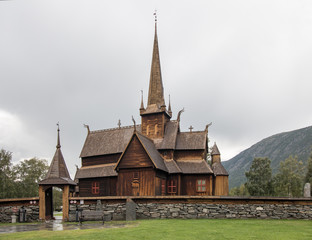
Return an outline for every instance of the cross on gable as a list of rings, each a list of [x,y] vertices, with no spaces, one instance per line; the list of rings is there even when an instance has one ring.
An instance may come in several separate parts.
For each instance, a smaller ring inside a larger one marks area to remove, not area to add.
[[[193,128],[194,129],[192,125],[189,127],[190,132],[192,132]]]

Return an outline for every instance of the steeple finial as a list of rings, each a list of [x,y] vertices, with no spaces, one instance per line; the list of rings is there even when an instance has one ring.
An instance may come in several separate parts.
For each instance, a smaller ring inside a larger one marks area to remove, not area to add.
[[[161,106],[165,106],[164,96],[164,92],[161,73],[160,61],[158,44],[157,29],[157,19],[156,10],[154,14],[155,18],[155,31],[154,42],[151,69],[149,86],[148,101],[147,108],[151,105],[155,104],[160,108]]]
[[[60,131],[59,126],[59,122],[55,125],[57,125],[57,132],[58,130],[57,139],[57,143],[56,148],[61,148],[60,141],[60,132],[59,134]]]
[[[140,110],[144,110],[143,96],[143,90],[141,90],[141,103]]]
[[[170,93],[169,96],[169,102],[168,111],[170,115],[172,115],[171,104]]]

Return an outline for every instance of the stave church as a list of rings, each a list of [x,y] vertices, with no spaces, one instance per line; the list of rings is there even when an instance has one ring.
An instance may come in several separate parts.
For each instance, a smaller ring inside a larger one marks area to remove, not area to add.
[[[180,126],[182,109],[174,121],[169,98],[168,108],[165,103],[158,44],[157,31],[157,24],[155,20],[155,30],[147,105],[145,105],[142,98],[139,110],[141,118],[141,124],[137,125],[134,120],[134,125],[121,127],[119,123],[118,128],[91,131],[87,125],[88,133],[81,152],[81,167],[77,169],[74,180],[76,184],[74,195],[82,197],[111,196],[156,196],[179,195],[228,195],[229,188],[228,183],[228,173],[222,165],[219,150],[215,143],[209,152],[208,143],[208,125],[201,131],[194,131],[182,132]],[[209,154],[211,159],[208,163]]]

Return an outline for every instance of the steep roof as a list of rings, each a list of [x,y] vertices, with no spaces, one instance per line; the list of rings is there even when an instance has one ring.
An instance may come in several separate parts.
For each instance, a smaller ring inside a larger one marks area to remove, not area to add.
[[[222,162],[216,162],[212,164],[212,169],[215,176],[226,176],[230,175],[228,173],[221,163]]]
[[[171,159],[169,160],[165,159],[164,162],[168,170],[168,171],[170,174],[175,173],[182,173],[182,171],[177,164],[175,160]]]
[[[150,79],[149,86],[148,103],[147,108],[149,108],[149,105],[153,105],[154,104],[160,107],[161,106],[165,104],[164,99],[164,92],[161,73],[160,61],[158,44],[157,31],[157,24],[155,21],[155,30],[154,41],[153,52],[151,68]]]
[[[213,172],[211,168],[208,163],[204,160],[180,160],[176,162],[179,167],[182,171],[183,174],[213,174]]]
[[[165,127],[164,138],[159,141],[155,141],[155,145],[157,149],[175,149],[177,137],[179,125],[180,124],[176,121],[171,121],[167,123]]]
[[[181,132],[177,134],[176,147],[177,150],[188,150],[205,149],[206,147],[207,141],[206,143],[207,137],[207,132],[205,131],[197,131],[195,132]]]
[[[155,146],[152,140],[148,138],[140,133],[136,131],[135,130],[130,140],[119,159],[115,167],[115,171],[116,170],[124,155],[131,142],[132,138],[136,136],[138,138],[144,149],[148,155],[153,164],[155,168],[168,172],[168,171],[165,164],[163,159],[158,151]]]
[[[70,177],[64,158],[61,151],[59,128],[58,129],[57,142],[56,151],[53,158],[46,176],[39,184],[42,185],[54,185],[52,184],[58,185],[62,185],[67,184],[72,185],[76,185],[76,184]]]
[[[89,178],[106,177],[117,176],[117,172],[114,169],[116,165],[115,163],[111,164],[106,164],[93,166],[83,167],[77,170],[75,178],[81,179],[82,178]]]
[[[122,153],[126,147],[130,140],[134,131],[134,126],[125,126],[125,127],[109,129],[94,131],[90,131],[87,136],[83,147],[80,156],[81,158],[86,157],[104,155],[109,154]],[[166,124],[164,138],[154,140],[154,144],[156,149],[163,150],[167,149],[178,150],[194,150],[198,149],[200,150],[205,149],[207,142],[206,131],[190,132],[179,132],[179,123],[176,121],[170,121]],[[142,126],[137,125],[135,130],[139,133]]]
[[[118,153],[122,153],[129,141],[132,135],[134,130],[134,126],[126,126],[126,127],[107,129],[96,131],[90,131],[88,134],[81,152],[80,156],[81,158],[86,157],[95,156]],[[139,125],[135,127],[139,132],[140,128]]]
[[[220,152],[215,142],[214,144],[211,151],[211,155],[220,155]]]

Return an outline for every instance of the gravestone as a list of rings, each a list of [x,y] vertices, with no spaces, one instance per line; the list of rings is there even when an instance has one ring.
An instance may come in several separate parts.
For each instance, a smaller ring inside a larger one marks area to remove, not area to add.
[[[136,204],[132,199],[128,198],[126,202],[126,221],[132,221],[136,220]]]
[[[311,187],[310,183],[306,183],[304,187],[304,197],[308,197],[306,198],[311,197]]]

